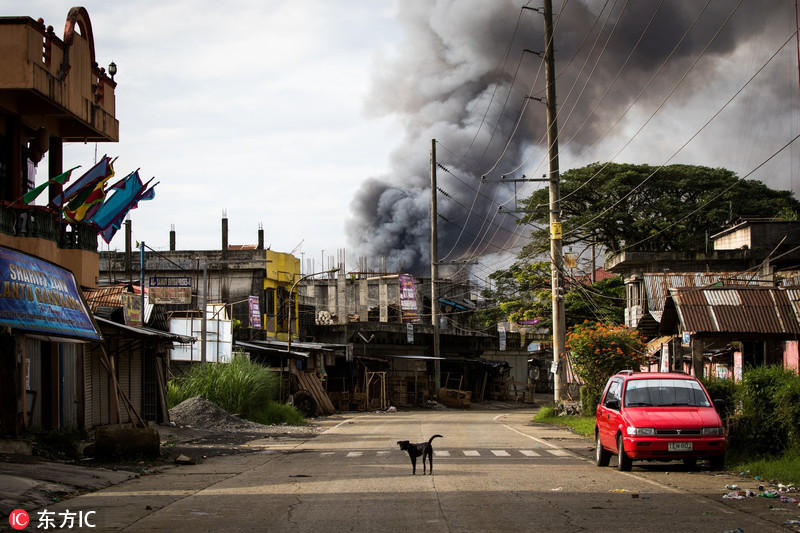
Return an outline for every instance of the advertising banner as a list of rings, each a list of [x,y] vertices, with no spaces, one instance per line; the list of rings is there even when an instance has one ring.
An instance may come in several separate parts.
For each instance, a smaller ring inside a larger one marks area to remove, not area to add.
[[[190,304],[192,300],[191,290],[192,288],[192,277],[149,277],[149,283],[148,302],[154,304]]]
[[[92,340],[102,340],[101,336],[95,328],[80,294],[73,275],[70,271],[38,258],[0,246],[0,325],[15,329],[65,337]]]
[[[125,324],[129,326],[139,327],[143,325],[142,318],[142,299],[141,294],[125,293],[122,298],[123,302],[123,312]]]
[[[249,324],[250,328],[257,329],[261,329],[262,327],[261,322],[260,305],[259,296],[248,296],[249,308]]]
[[[402,273],[399,277],[399,295],[402,323],[419,323],[419,318],[414,280],[412,276]]]

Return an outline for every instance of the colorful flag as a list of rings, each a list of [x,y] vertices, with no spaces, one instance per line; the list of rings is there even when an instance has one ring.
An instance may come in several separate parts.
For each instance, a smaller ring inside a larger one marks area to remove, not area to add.
[[[106,243],[110,243],[117,230],[121,228],[124,219],[129,211],[138,207],[138,201],[151,200],[155,197],[155,187],[159,182],[146,189],[147,185],[153,180],[151,179],[143,186],[141,191],[137,195],[126,207],[118,212],[118,213],[106,228],[102,228],[100,233]]]
[[[64,216],[69,220],[75,222],[84,220],[91,209],[100,205],[103,201],[105,197],[105,183],[110,177],[103,179],[92,189],[87,188],[76,195],[64,208]]]
[[[103,156],[103,158],[84,174],[68,188],[51,200],[50,205],[54,207],[62,207],[80,193],[84,191],[88,195],[96,186],[100,181],[108,179],[114,175],[113,162],[108,156]]]
[[[23,202],[27,205],[34,201],[41,193],[51,185],[57,184],[62,185],[70,179],[72,171],[80,167],[80,164],[54,177],[48,181],[34,188],[23,195]]]
[[[143,184],[140,178],[137,170],[133,172],[112,187],[113,191],[94,214],[89,221],[93,222],[102,230],[108,227],[111,222],[123,211],[127,211],[128,207],[143,189]]]

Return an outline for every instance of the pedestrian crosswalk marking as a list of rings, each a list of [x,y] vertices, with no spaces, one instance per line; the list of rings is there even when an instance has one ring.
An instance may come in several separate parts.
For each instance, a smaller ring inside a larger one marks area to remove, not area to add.
[[[553,455],[562,457],[571,455],[570,454],[570,453],[565,450],[556,448],[550,448],[545,450],[547,451],[547,452]]]
[[[528,449],[514,449],[510,450],[502,449],[476,450],[434,450],[434,454],[438,457],[445,458],[453,457],[454,455],[468,457],[481,457],[490,454],[495,457],[518,457],[523,456],[529,458],[540,457],[569,457],[573,455],[565,449],[557,448],[541,448],[536,450]],[[362,457],[366,454],[372,454],[383,457],[394,455],[401,455],[405,456],[405,452],[397,450],[377,450],[367,451],[350,451],[345,454],[348,458]],[[344,452],[328,451],[320,451],[320,456],[330,456],[342,454]]]

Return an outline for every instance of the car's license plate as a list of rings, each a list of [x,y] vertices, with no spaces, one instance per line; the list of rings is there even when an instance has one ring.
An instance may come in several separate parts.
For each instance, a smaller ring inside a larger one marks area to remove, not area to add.
[[[693,442],[668,442],[668,451],[677,451],[675,452],[692,451],[693,449]]]

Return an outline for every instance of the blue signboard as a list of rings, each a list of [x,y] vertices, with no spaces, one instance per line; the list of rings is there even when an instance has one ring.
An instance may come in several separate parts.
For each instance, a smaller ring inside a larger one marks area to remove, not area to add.
[[[15,329],[51,335],[90,340],[102,340],[101,336],[95,328],[80,294],[73,275],[70,271],[38,258],[0,246],[0,325]]]

